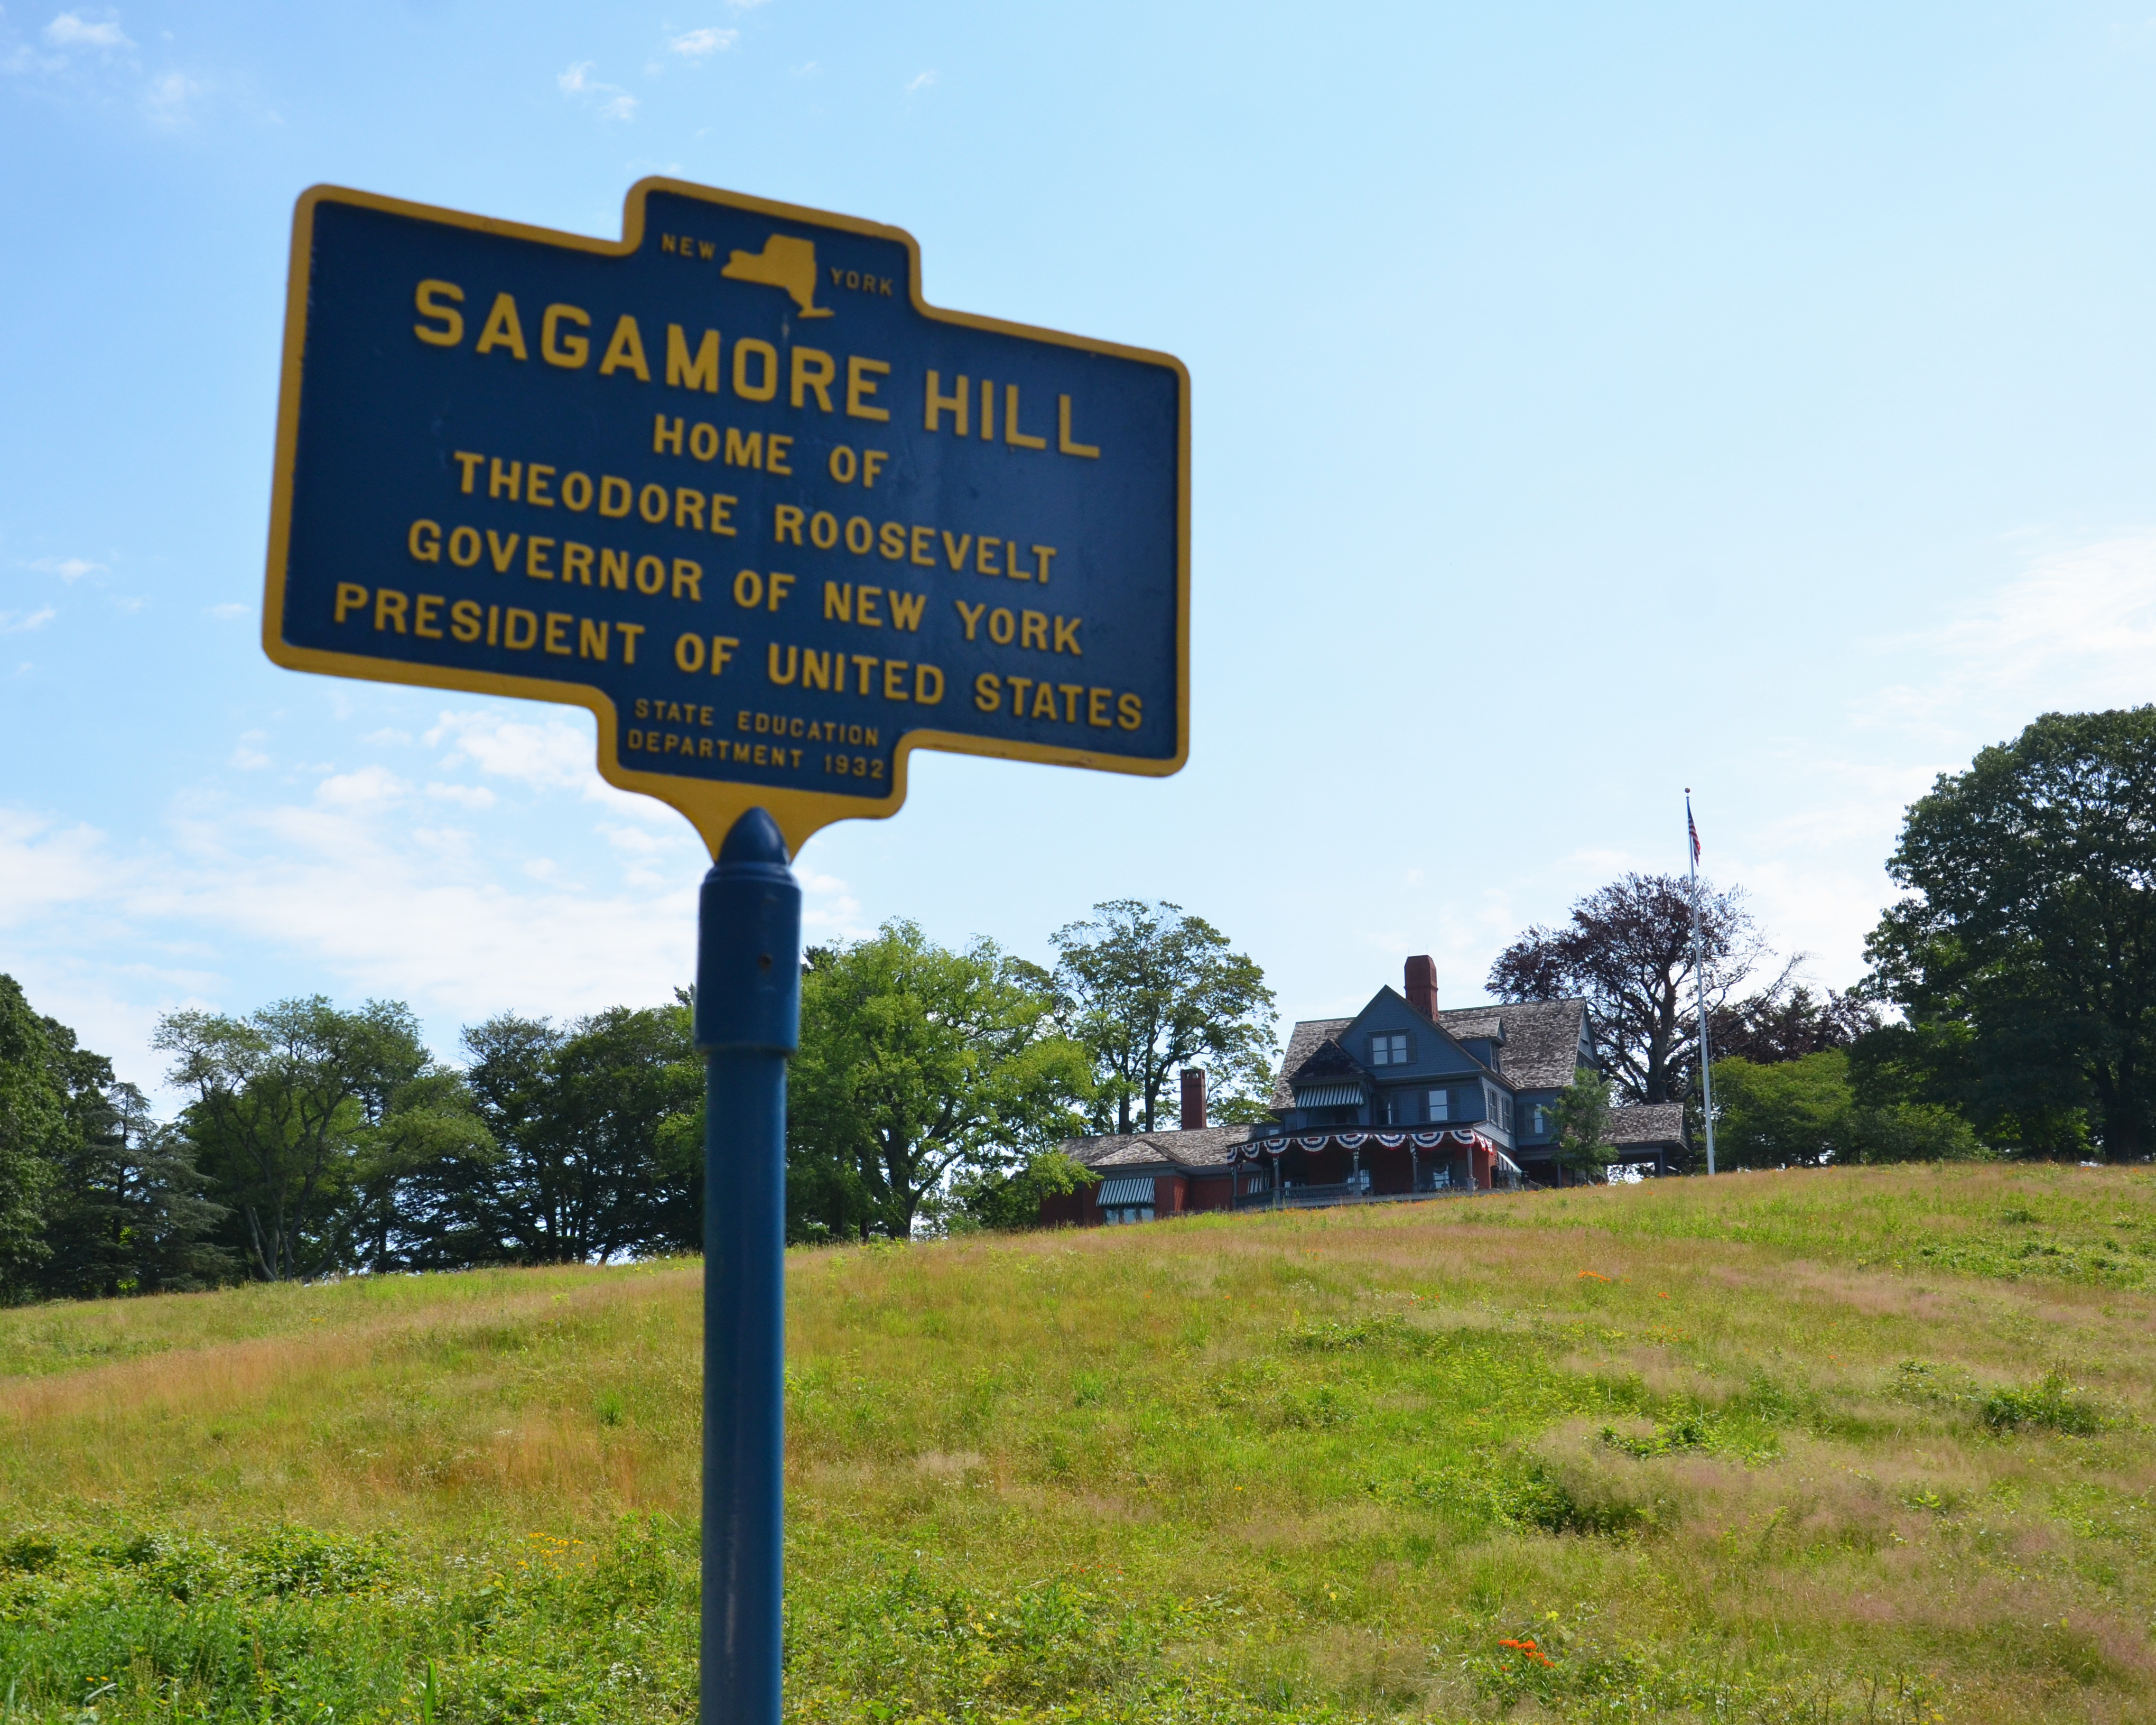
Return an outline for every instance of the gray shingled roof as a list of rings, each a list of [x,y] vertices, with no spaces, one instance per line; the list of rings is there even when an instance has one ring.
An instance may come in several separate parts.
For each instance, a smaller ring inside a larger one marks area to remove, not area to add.
[[[1435,1022],[1455,1040],[1492,1037],[1500,1025],[1503,1034],[1498,1070],[1517,1089],[1563,1089],[1572,1081],[1585,1010],[1583,1000],[1563,1000],[1477,1006],[1440,1011]],[[1290,1079],[1327,1042],[1348,1029],[1353,1019],[1299,1021],[1295,1024],[1269,1106],[1280,1111],[1294,1106]]]
[[[1276,1111],[1286,1111],[1294,1106],[1289,1078],[1315,1054],[1322,1044],[1347,1029],[1353,1021],[1351,1018],[1337,1019],[1300,1021],[1294,1025],[1269,1106]]]
[[[1134,1167],[1169,1165],[1197,1168],[1226,1167],[1230,1148],[1248,1140],[1252,1130],[1247,1124],[1188,1130],[1164,1130],[1148,1134],[1105,1135],[1062,1141],[1058,1148],[1085,1167],[1100,1171]]]
[[[1499,1058],[1502,1074],[1520,1089],[1563,1089],[1571,1082],[1576,1066],[1586,1003],[1577,999],[1512,1004],[1440,1011],[1437,1022],[1455,1038],[1487,1033],[1468,1029],[1495,1022],[1502,1025],[1504,1040]]]
[[[1648,1145],[1663,1143],[1681,1146],[1685,1141],[1685,1109],[1681,1103],[1625,1105],[1611,1109],[1606,1130],[1609,1142],[1615,1145]]]

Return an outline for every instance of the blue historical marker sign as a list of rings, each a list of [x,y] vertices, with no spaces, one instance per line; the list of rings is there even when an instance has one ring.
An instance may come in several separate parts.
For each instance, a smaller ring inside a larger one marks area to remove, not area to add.
[[[1156,775],[1178,769],[1188,744],[1188,376],[1172,357],[932,308],[921,299],[918,247],[902,230],[656,178],[630,190],[620,243],[595,241],[326,187],[307,192],[295,213],[264,617],[265,650],[288,668],[578,703],[598,715],[601,772],[681,809],[714,848],[744,809],[770,809],[793,848],[834,819],[891,814],[903,799],[907,752],[920,746]]]

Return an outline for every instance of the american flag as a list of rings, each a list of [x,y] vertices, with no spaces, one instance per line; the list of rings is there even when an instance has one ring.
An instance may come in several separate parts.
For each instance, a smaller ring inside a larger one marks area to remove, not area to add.
[[[1697,864],[1701,856],[1701,844],[1687,795],[1686,808],[1687,828],[1693,863]]]

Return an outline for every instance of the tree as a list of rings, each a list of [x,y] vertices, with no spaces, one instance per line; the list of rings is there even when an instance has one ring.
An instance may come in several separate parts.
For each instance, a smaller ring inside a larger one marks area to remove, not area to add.
[[[1532,926],[1498,957],[1488,977],[1489,991],[1507,1003],[1584,998],[1610,1079],[1634,1102],[1656,1103],[1687,1099],[1698,1062],[1691,900],[1687,882],[1674,876],[1630,874],[1575,903],[1567,925],[1555,929]],[[1758,966],[1766,949],[1737,891],[1718,893],[1702,881],[1699,892],[1709,1024]],[[1778,995],[1786,983],[1787,970],[1768,992]]]
[[[1829,1049],[1766,1065],[1737,1057],[1716,1060],[1713,1069],[1719,1161],[1729,1168],[1971,1159],[1986,1153],[1967,1124],[1950,1110],[1921,1105],[1863,1106],[1849,1084],[1849,1055],[1842,1049]]]
[[[908,1238],[925,1211],[933,1214],[948,1199],[947,1185],[1014,1168],[1083,1124],[1078,1111],[1091,1087],[1085,1050],[1055,1028],[1054,999],[1039,968],[1012,958],[984,938],[955,952],[934,945],[915,923],[895,919],[866,941],[820,950],[803,980],[801,1046],[789,1076],[789,1184],[827,1208],[795,1213],[791,1230],[800,1238],[814,1221],[831,1233]]]
[[[1614,1153],[1608,1141],[1610,1104],[1607,1079],[1591,1068],[1578,1067],[1568,1086],[1556,1100],[1553,1111],[1558,1127],[1558,1159],[1561,1166],[1588,1178],[1604,1177]]]
[[[701,1124],[702,1066],[695,1052],[687,1005],[680,1002],[655,1009],[614,1008],[563,1027],[506,1014],[464,1032],[470,1085],[500,1157],[485,1173],[470,1231],[475,1244],[491,1235],[490,1253],[521,1262],[580,1262],[696,1246],[701,1240]]]
[[[233,1214],[232,1244],[264,1281],[298,1280],[351,1266],[355,1245],[347,1204],[360,1186],[370,1132],[381,1125],[393,1095],[431,1064],[410,1009],[399,1003],[371,1002],[358,1012],[344,1012],[317,996],[280,1002],[240,1019],[192,1010],[168,1014],[158,1022],[152,1045],[174,1055],[170,1081],[196,1094],[182,1117],[183,1129]]]
[[[68,1123],[66,1097],[54,1075],[54,1054],[45,1026],[13,977],[0,973],[0,1300],[18,1298],[32,1290],[33,1276],[49,1253],[43,1235],[46,1203],[58,1177],[56,1158],[64,1142]]]
[[[193,1148],[183,1133],[158,1123],[141,1090],[116,1078],[109,1059],[80,1047],[72,1029],[48,1016],[43,1020],[56,1082],[64,1096],[67,1125],[54,1156],[55,1174],[44,1234],[48,1255],[36,1277],[39,1291],[50,1297],[88,1298],[199,1289],[231,1280],[238,1266],[211,1237],[228,1212],[203,1194],[208,1182],[194,1166]]]
[[[1888,910],[1868,941],[1872,991],[1900,1006],[1907,1021],[1868,1039],[1861,1050],[1861,1088],[1953,1106],[1992,1142],[2031,1154],[2078,1154],[2086,1132],[2110,1160],[2140,1159],[2150,1153],[2156,1114],[2156,706],[2038,718],[2011,743],[1983,749],[1965,773],[1943,774],[1908,811],[1888,872],[1910,894]]]
[[[952,1219],[993,1229],[1019,1230],[1038,1226],[1043,1203],[1050,1198],[1064,1196],[1097,1183],[1101,1177],[1060,1150],[1041,1150],[1016,1168],[993,1168],[972,1172],[954,1182]]]
[[[1261,1117],[1276,1061],[1276,1000],[1255,962],[1230,950],[1227,938],[1206,922],[1173,904],[1123,900],[1096,904],[1092,920],[1070,923],[1051,937],[1058,955],[1052,978],[1059,1012],[1066,1028],[1091,1053],[1094,1070],[1091,1124],[1097,1132],[1154,1131],[1158,1121],[1178,1117],[1178,1099],[1167,1093],[1168,1073],[1178,1066],[1205,1065],[1218,1100],[1208,1105],[1222,1120]]]
[[[1730,1055],[1762,1065],[1793,1060],[1830,1049],[1845,1049],[1881,1028],[1884,1021],[1876,1006],[1854,992],[1845,993],[1829,989],[1823,1001],[1815,997],[1806,986],[1799,985],[1776,988],[1738,1002],[1710,1015],[1711,1050],[1716,1059]]]

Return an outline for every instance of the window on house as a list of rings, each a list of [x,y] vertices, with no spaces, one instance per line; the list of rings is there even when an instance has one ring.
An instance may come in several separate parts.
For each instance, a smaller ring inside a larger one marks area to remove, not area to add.
[[[1543,1106],[1537,1105],[1532,1111],[1532,1132],[1538,1136],[1546,1134],[1548,1130],[1548,1111]]]
[[[1374,1034],[1371,1040],[1373,1066],[1405,1064],[1409,1060],[1407,1033]]]
[[[1427,1096],[1427,1117],[1431,1122],[1443,1122],[1450,1119],[1450,1092],[1443,1089],[1429,1091]]]

